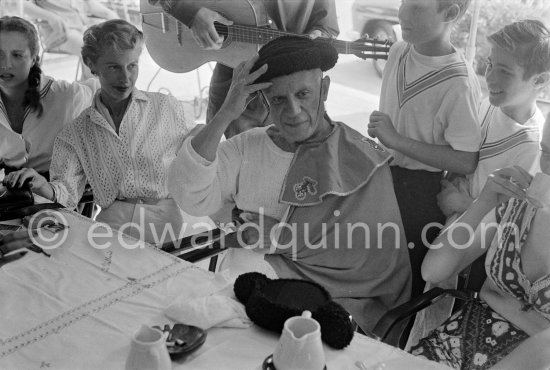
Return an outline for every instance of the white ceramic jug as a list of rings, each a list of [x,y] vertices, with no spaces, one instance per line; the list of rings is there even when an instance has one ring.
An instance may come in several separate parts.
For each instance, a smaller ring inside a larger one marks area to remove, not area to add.
[[[311,312],[305,310],[302,315],[290,318],[286,321],[278,344],[273,356],[273,361],[274,365],[277,370],[321,370],[325,367],[325,357],[321,337],[321,332],[319,323],[311,317]]]
[[[158,330],[145,325],[144,324],[132,339],[131,347],[126,362],[125,370],[168,370],[172,369],[171,362],[166,346],[166,342],[162,332]]]

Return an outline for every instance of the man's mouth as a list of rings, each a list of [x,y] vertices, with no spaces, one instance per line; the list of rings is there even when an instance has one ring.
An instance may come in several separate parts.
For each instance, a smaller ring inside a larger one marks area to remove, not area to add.
[[[114,89],[120,92],[125,92],[131,87],[127,86],[114,86]]]
[[[0,78],[3,79],[10,79],[14,77],[14,75],[13,74],[5,73],[4,74],[0,74]]]
[[[285,125],[290,127],[295,128],[300,126],[306,123],[306,121],[302,121],[298,122],[285,122]]]

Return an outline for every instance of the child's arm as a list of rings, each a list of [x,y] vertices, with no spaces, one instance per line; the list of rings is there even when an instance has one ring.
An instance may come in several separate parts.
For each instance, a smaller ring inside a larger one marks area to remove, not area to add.
[[[433,167],[461,174],[468,174],[474,172],[477,166],[478,160],[478,152],[470,152],[455,150],[449,145],[441,145],[424,143],[401,135],[395,130],[389,115],[379,111],[374,111],[370,117],[370,121],[368,125],[368,132],[371,137],[378,138],[382,144],[389,148],[397,151],[413,159]]]

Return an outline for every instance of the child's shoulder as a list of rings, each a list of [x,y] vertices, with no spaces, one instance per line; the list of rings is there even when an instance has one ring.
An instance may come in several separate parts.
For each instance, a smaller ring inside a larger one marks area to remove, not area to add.
[[[398,41],[393,44],[392,45],[390,49],[390,57],[393,55],[399,55],[406,51],[410,44],[405,41]]]

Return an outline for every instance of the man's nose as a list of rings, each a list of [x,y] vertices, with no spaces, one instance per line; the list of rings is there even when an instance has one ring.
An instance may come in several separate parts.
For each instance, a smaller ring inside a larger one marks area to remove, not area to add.
[[[288,108],[289,112],[295,115],[299,114],[301,111],[301,106],[298,100],[296,99],[289,99],[288,104]]]

